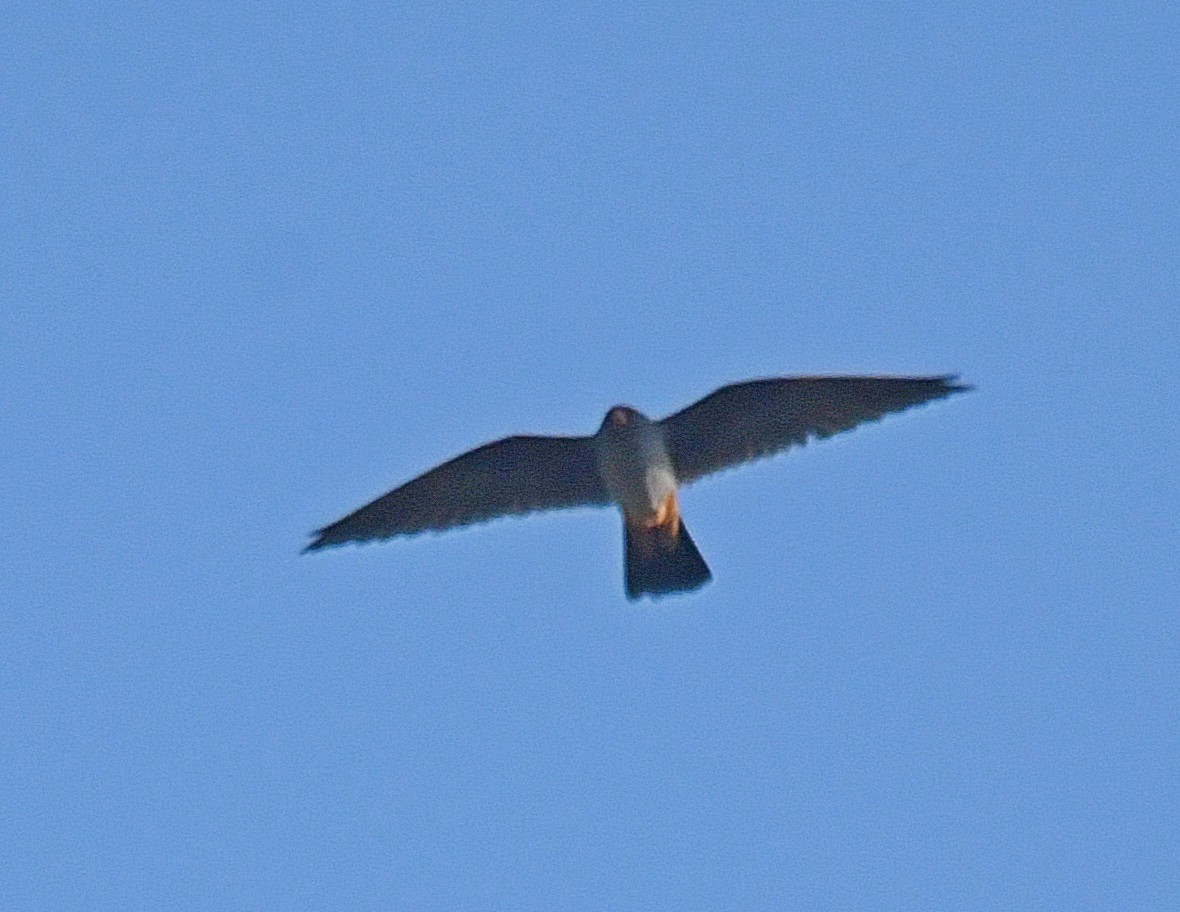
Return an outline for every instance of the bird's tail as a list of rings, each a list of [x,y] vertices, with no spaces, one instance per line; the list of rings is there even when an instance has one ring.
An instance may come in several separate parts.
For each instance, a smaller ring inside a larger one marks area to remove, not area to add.
[[[691,590],[700,587],[711,579],[711,572],[678,514],[673,494],[667,513],[659,524],[650,526],[642,523],[634,523],[624,517],[626,591],[629,599],[636,599],[644,595],[658,596],[674,592]]]

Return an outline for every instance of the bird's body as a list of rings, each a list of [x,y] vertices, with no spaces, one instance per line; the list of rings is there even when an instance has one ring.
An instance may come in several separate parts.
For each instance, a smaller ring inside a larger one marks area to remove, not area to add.
[[[675,495],[677,485],[674,468],[660,426],[632,408],[625,406],[615,406],[607,413],[598,432],[592,439],[599,474],[612,501],[620,506],[624,514],[639,522],[649,522],[664,509],[667,500]]]
[[[759,380],[725,386],[685,409],[656,422],[627,406],[611,407],[595,435],[588,437],[509,437],[467,452],[429,471],[319,531],[307,551],[335,545],[445,529],[508,514],[585,505],[617,505],[624,521],[626,591],[630,598],[695,589],[712,576],[680,517],[677,488],[715,471],[846,430],[889,413],[970,388],[943,377],[805,377]]]
[[[709,580],[712,575],[680,519],[675,471],[662,427],[628,406],[614,406],[607,414],[593,442],[599,473],[610,499],[620,507],[624,524],[626,586],[629,597],[635,598],[643,594],[657,595],[696,588]]]

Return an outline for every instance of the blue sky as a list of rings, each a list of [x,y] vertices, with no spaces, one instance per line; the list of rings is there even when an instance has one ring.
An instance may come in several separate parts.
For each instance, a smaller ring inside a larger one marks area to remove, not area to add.
[[[0,532],[0,905],[7,909],[1162,909],[1180,897],[1179,559],[1180,125],[1180,17],[1171,5],[717,4],[25,4],[1,11],[0,370],[4,526]],[[589,433],[616,401],[662,416],[730,380],[797,373],[954,373],[978,390],[688,488],[681,506],[716,581],[691,596],[634,604],[623,598],[620,522],[611,510],[575,510],[374,546],[300,556],[308,532],[460,450],[512,432]]]

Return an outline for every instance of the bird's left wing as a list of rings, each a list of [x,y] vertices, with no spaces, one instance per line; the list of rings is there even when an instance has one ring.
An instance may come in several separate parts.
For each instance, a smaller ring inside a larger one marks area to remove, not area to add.
[[[972,388],[947,375],[928,377],[874,377],[868,376],[775,378],[751,381],[725,386],[660,422],[679,483],[686,483],[723,468],[772,454],[815,438],[824,438],[884,415]]]
[[[460,526],[501,516],[542,510],[609,503],[609,497],[598,474],[591,437],[512,436],[471,450],[413,479],[341,519],[318,530],[307,551],[353,541],[358,542]]]

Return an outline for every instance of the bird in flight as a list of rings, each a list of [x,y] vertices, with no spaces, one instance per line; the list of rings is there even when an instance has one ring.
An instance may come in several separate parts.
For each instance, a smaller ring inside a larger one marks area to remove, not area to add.
[[[562,508],[617,505],[623,519],[626,593],[630,599],[696,589],[712,579],[710,571],[682,521],[677,498],[678,488],[709,474],[835,434],[904,409],[971,389],[951,375],[922,377],[823,376],[761,379],[724,386],[683,410],[654,421],[629,406],[617,405],[609,410],[593,436],[511,436],[468,451],[412,479],[357,510],[318,530],[306,552],[338,545],[448,529],[507,515]]]

